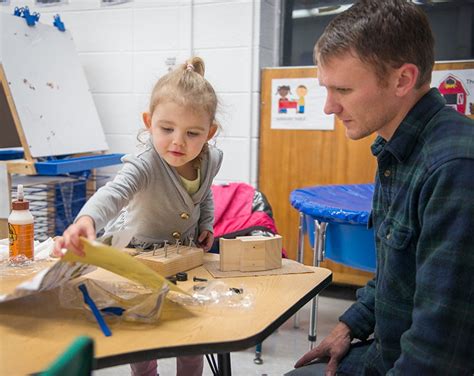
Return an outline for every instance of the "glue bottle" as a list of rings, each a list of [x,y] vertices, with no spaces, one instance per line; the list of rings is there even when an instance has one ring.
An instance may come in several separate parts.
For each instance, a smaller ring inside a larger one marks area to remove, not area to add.
[[[15,258],[21,255],[31,260],[34,258],[34,220],[33,216],[29,210],[29,203],[24,197],[23,185],[18,185],[17,190],[17,199],[12,202],[12,210],[10,216],[8,217],[9,239],[9,254],[10,258]]]

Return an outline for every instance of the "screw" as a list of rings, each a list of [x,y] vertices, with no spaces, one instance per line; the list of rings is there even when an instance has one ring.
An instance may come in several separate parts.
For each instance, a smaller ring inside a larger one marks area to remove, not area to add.
[[[194,282],[207,282],[208,280],[204,278],[201,278],[194,276],[193,279]]]

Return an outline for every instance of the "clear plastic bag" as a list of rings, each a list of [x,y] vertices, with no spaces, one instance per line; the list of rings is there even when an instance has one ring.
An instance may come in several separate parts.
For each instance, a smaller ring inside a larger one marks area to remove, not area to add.
[[[245,309],[251,308],[254,303],[254,293],[248,289],[243,285],[236,287],[232,287],[220,280],[211,280],[213,281],[199,283],[195,284],[189,292],[189,296],[172,292],[168,296],[169,299],[185,306],[197,306],[206,305],[222,307]]]
[[[85,309],[89,314],[89,318],[93,319],[93,316],[88,305],[84,301],[84,297],[79,289],[79,285],[84,284],[86,287],[89,295],[104,317],[114,317],[115,319],[136,322],[152,323],[157,322],[160,316],[165,296],[169,290],[168,286],[164,284],[160,291],[155,291],[130,281],[109,281],[89,279],[78,279],[61,286],[59,294],[60,303],[64,308]]]

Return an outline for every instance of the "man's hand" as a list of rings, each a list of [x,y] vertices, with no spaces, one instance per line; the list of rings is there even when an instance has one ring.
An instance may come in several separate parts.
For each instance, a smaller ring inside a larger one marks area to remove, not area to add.
[[[56,237],[53,252],[52,251],[53,256],[62,257],[61,249],[66,248],[72,251],[80,256],[84,256],[83,248],[79,238],[81,237],[85,237],[90,240],[94,240],[96,238],[95,227],[94,222],[92,218],[88,216],[81,216],[76,222],[68,227],[63,234],[63,236]]]
[[[205,230],[199,235],[198,240],[198,245],[203,248],[205,252],[209,251],[213,244],[214,238],[213,233],[209,231]]]
[[[318,358],[330,357],[328,362],[325,375],[328,376],[332,376],[336,374],[337,368],[340,361],[346,354],[349,350],[351,341],[350,329],[344,322],[339,322],[329,335],[316,347],[308,352],[296,362],[295,367],[296,368],[300,367]]]

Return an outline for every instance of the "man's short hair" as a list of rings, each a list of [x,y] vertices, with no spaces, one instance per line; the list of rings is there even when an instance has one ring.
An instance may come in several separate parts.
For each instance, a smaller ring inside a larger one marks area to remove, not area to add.
[[[415,88],[419,88],[424,84],[430,82],[432,69],[434,64],[434,38],[426,15],[420,7],[406,0],[359,0],[350,8],[333,19],[327,27],[315,46],[314,53],[314,61],[319,60],[323,64],[334,57],[350,52],[354,52],[360,60],[372,66],[381,83],[385,82],[386,75],[389,68],[399,68],[405,63],[415,64],[419,70],[419,76]]]

